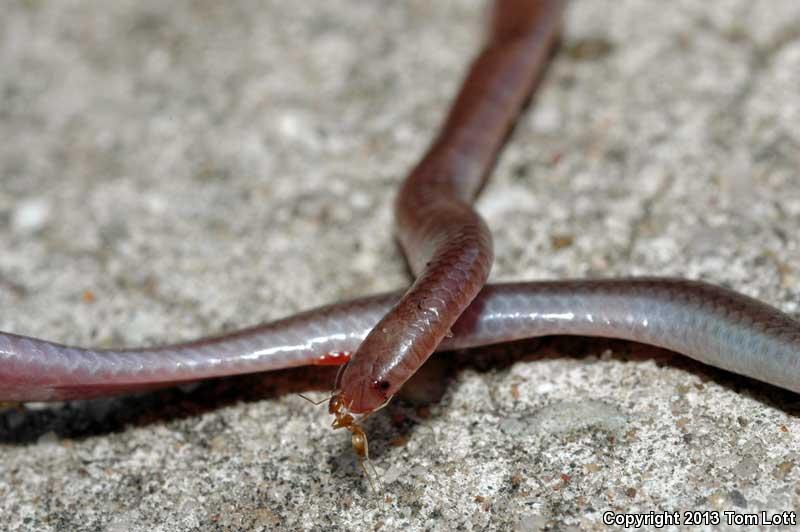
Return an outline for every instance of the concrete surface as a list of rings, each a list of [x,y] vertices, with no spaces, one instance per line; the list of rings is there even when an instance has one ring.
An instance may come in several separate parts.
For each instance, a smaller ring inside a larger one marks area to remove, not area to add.
[[[264,321],[330,301],[407,285],[405,267],[391,237],[389,207],[396,185],[430,140],[480,36],[482,5],[467,0],[390,2],[39,1],[12,0],[4,3],[0,31],[0,329],[83,345],[152,344],[189,338]],[[329,430],[327,416],[293,392],[327,387],[331,376],[294,373],[235,379],[121,399],[30,407],[0,412],[0,515],[7,530],[344,530],[603,529],[602,512],[797,510],[800,505],[800,397],[694,363],[669,353],[623,342],[548,339],[443,358],[413,402],[396,401],[368,424],[375,466],[383,479],[383,492],[373,495],[354,461],[346,435]],[[735,288],[797,314],[800,297],[800,30],[800,3],[793,0],[725,1],[581,0],[571,5],[564,44],[531,111],[523,117],[478,205],[497,237],[494,280],[654,274],[700,278]]]

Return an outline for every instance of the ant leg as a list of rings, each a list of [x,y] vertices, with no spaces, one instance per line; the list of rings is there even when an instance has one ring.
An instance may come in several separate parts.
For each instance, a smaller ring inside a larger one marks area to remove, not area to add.
[[[383,491],[383,487],[382,482],[378,473],[375,467],[367,456],[366,462],[372,470],[374,477],[377,482],[380,491]],[[362,467],[366,472],[366,468],[362,460]],[[370,483],[372,487],[372,482],[370,479]],[[370,476],[367,475],[369,480]],[[374,485],[373,490],[374,492]]]
[[[357,423],[353,423],[349,428],[352,434],[352,440],[353,448],[358,458],[359,464],[368,480],[372,491],[377,493],[373,479],[373,475],[382,490],[383,487],[376,469],[370,460],[369,456],[368,443],[367,437],[362,428]],[[367,467],[367,464],[371,467],[372,475]]]
[[[393,397],[394,396],[390,397],[383,403],[379,406],[367,412],[360,414],[358,418],[358,423],[363,423],[365,420],[376,412],[382,409],[387,406]],[[348,406],[348,411],[350,408],[352,402]]]
[[[359,457],[359,464],[363,471],[369,483],[371,491],[374,493],[378,493],[373,482],[370,474],[365,465],[365,461],[369,463],[369,459],[363,459]],[[374,466],[372,466],[373,472],[374,470]]]

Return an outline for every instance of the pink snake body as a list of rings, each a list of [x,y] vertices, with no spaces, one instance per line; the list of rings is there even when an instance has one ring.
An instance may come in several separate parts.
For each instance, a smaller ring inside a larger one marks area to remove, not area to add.
[[[369,412],[388,401],[430,356],[486,282],[494,258],[489,228],[470,204],[487,176],[507,135],[542,71],[558,34],[564,2],[560,0],[502,0],[494,3],[489,34],[483,49],[473,63],[438,137],[402,186],[396,201],[396,223],[399,239],[417,278],[411,288],[366,337],[341,376],[340,397],[352,413]]]

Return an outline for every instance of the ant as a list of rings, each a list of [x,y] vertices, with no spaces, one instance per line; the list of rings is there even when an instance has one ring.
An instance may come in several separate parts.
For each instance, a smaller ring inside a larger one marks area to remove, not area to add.
[[[354,416],[349,411],[349,407],[344,402],[337,391],[333,393],[330,397],[328,405],[328,413],[334,416],[332,427],[335,430],[344,428],[351,432],[351,440],[353,449],[358,459],[360,465],[368,481],[373,492],[377,492],[372,479],[373,474],[382,489],[382,484],[375,468],[370,461],[368,447],[368,440],[365,432]],[[316,402],[301,394],[297,394],[301,397],[315,405],[319,405],[325,402],[328,398]],[[369,464],[373,473],[371,476],[365,464]],[[367,415],[361,415],[360,420],[364,419]]]

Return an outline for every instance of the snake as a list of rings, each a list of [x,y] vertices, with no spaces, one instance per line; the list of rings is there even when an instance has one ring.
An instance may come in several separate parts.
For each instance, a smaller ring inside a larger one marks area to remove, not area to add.
[[[408,290],[362,297],[313,309],[247,329],[176,344],[142,348],[99,349],[76,347],[0,331],[0,401],[57,401],[105,396],[216,377],[310,365],[341,365],[336,385],[336,398],[351,414],[369,414],[387,402],[433,353],[548,335],[575,335],[627,339],[665,348],[713,366],[800,393],[800,322],[775,307],[723,287],[696,280],[657,277],[539,281],[487,284],[493,253],[490,230],[472,206],[517,118],[537,85],[558,42],[565,2],[560,0],[494,0],[486,41],[469,69],[442,128],[428,150],[403,182],[395,202],[396,233],[416,279]]]

